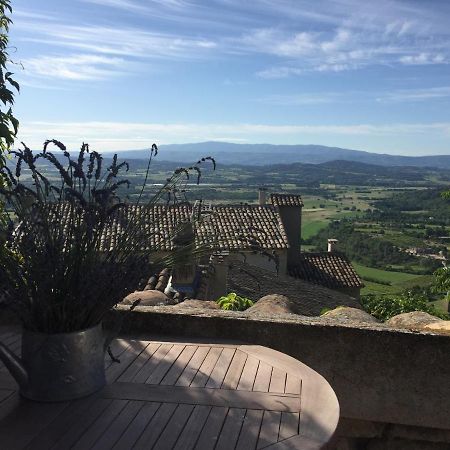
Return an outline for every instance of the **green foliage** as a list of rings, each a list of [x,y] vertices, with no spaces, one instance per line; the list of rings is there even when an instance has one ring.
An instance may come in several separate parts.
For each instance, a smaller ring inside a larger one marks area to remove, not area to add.
[[[440,292],[447,292],[447,299],[450,299],[450,266],[445,266],[435,271],[434,275],[435,281],[434,286],[435,284],[435,291]]]
[[[248,298],[242,297],[234,293],[230,293],[226,296],[221,296],[217,302],[220,308],[224,310],[243,311],[253,306],[254,302]]]
[[[376,295],[372,294],[361,297],[361,303],[365,310],[380,320],[385,321],[396,315],[409,312],[418,311],[422,311],[447,320],[450,318],[448,314],[443,313],[439,311],[433,306],[429,304],[430,297],[430,293],[422,290],[412,289],[406,290],[399,294],[393,295]]]
[[[0,109],[0,164],[5,162],[5,155],[12,145],[17,134],[19,122],[12,113],[12,106],[14,102],[14,91],[19,91],[19,84],[13,78],[13,73],[7,70],[10,63],[8,51],[9,39],[8,37],[9,27],[12,22],[7,14],[13,12],[10,4],[10,0],[0,0]]]
[[[73,332],[98,324],[109,310],[129,293],[137,289],[152,270],[152,265],[172,266],[176,264],[184,264],[211,251],[208,244],[197,246],[194,239],[185,239],[187,227],[193,235],[198,217],[192,217],[179,225],[174,234],[168,237],[174,248],[167,257],[158,257],[164,239],[151,240],[151,233],[159,235],[160,231],[153,227],[144,208],[155,202],[166,192],[173,203],[177,203],[182,187],[190,173],[199,176],[201,162],[211,158],[204,158],[188,169],[178,168],[149,203],[133,207],[119,197],[119,188],[128,184],[121,174],[129,169],[126,162],[118,163],[116,154],[108,168],[103,167],[103,157],[84,144],[74,160],[61,142],[53,140],[45,143],[42,152],[36,155],[28,148],[11,152],[16,158],[15,171],[6,166],[0,168],[6,184],[0,188],[0,202],[3,198],[17,220],[0,225],[0,247],[7,250],[0,253],[0,291],[10,307],[16,312],[27,329],[46,333]],[[59,174],[57,185],[46,178],[41,171],[42,162],[53,165]],[[62,158],[47,150],[51,143],[64,152]],[[33,180],[33,184],[22,184],[23,171]],[[158,153],[154,143],[149,153],[150,159]]]

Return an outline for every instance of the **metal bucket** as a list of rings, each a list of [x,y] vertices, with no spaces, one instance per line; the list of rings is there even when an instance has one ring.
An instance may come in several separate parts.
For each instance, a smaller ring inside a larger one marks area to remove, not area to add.
[[[105,346],[105,339],[101,323],[94,327],[73,333],[47,334],[32,332],[24,330],[22,338],[22,364],[28,376],[28,381],[25,386],[21,386],[20,393],[25,397],[32,400],[50,402],[65,401],[89,395],[104,387],[106,383],[104,362]]]

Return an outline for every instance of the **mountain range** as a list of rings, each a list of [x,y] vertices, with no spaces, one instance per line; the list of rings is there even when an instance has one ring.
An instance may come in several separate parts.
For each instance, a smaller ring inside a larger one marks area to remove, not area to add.
[[[357,162],[382,166],[396,166],[429,167],[444,169],[450,169],[450,155],[408,156],[374,153],[363,151],[317,145],[283,145],[261,144],[240,144],[210,141],[212,142],[160,145],[158,160],[185,163],[192,163],[204,156],[213,156],[220,164],[231,165],[261,166],[266,165],[300,163],[319,164],[337,160]],[[117,152],[122,159],[147,159],[149,155],[149,150],[128,150]],[[104,156],[109,156],[105,151]]]

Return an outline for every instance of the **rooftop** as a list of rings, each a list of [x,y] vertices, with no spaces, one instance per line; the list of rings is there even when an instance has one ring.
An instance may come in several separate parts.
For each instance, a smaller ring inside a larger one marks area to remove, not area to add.
[[[304,205],[302,199],[300,195],[288,194],[272,193],[270,197],[271,197],[271,203],[275,206],[280,207],[284,206],[288,206],[303,207]]]

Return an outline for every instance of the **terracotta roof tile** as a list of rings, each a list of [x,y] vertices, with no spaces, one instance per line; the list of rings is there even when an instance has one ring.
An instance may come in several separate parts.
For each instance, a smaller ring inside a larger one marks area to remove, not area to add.
[[[324,253],[301,253],[297,264],[289,267],[288,272],[290,276],[333,289],[337,288],[362,287],[363,283],[355,271],[352,265],[345,255],[337,252],[328,252]]]
[[[288,206],[303,207],[304,205],[302,200],[301,195],[272,193],[270,197],[271,197],[271,203],[275,206]]]

